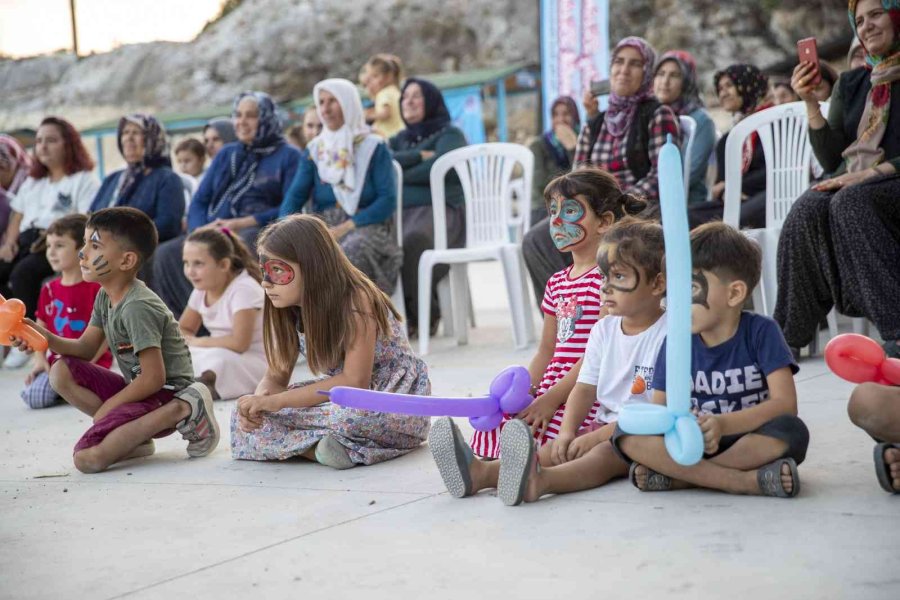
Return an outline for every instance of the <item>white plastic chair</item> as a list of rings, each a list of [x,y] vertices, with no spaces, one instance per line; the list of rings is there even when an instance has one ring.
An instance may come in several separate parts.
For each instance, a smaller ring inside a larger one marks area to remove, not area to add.
[[[728,135],[725,150],[725,163],[724,222],[738,228],[740,217],[742,174],[742,151],[745,140],[754,133],[758,135],[764,153],[766,166],[766,227],[762,229],[748,229],[743,232],[759,243],[762,253],[762,276],[753,296],[756,311],[769,316],[773,315],[777,292],[777,245],[782,225],[794,202],[809,187],[812,150],[808,138],[808,126],[804,102],[795,102],[772,107],[749,116],[737,124]]]
[[[403,196],[403,171],[401,166],[396,160],[392,160],[393,168],[396,176],[397,196],[397,200],[395,216],[395,226],[398,246],[403,247],[403,223],[402,218]],[[395,289],[391,297],[392,302],[404,321],[406,320],[405,303],[403,286],[402,281],[402,274],[398,273]]]
[[[689,193],[691,169],[692,167],[691,162],[692,150],[695,138],[696,129],[697,125],[695,119],[689,116],[679,116],[680,125],[682,134],[682,143],[681,150],[683,165],[683,178],[685,190],[685,197],[687,198]]]
[[[531,317],[530,298],[520,244],[510,240],[510,227],[514,226],[510,200],[510,183],[515,165],[522,165],[523,189],[531,189],[534,156],[527,147],[508,143],[489,143],[468,146],[451,151],[436,160],[430,172],[430,182],[434,220],[435,248],[424,252],[419,263],[418,311],[422,315],[430,314],[432,271],[436,264],[450,264],[449,281],[452,298],[452,314],[444,314],[444,319],[453,319],[453,328],[459,344],[467,344],[468,282],[466,264],[497,259],[503,267],[512,319],[515,348],[522,348],[535,339],[534,323]],[[466,244],[464,248],[452,249],[447,247],[445,194],[445,178],[450,169],[455,169],[463,188],[466,210]],[[421,355],[427,354],[430,340],[428,328],[422,326],[419,331],[419,350]],[[522,226],[527,227],[530,217],[523,215]]]

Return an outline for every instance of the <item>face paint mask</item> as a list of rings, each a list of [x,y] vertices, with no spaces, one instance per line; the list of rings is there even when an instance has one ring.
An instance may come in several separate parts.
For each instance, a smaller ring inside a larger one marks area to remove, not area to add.
[[[295,273],[291,266],[284,261],[277,259],[272,259],[260,254],[260,265],[263,281],[277,285],[286,285],[292,282],[295,277]]]
[[[550,235],[556,247],[561,250],[577,244],[583,240],[587,234],[585,230],[580,224],[584,219],[586,211],[582,203],[576,199],[570,198],[561,199],[553,198],[550,203]]]
[[[708,299],[709,285],[706,277],[701,271],[697,271],[692,274],[692,304],[697,304],[709,309]]]
[[[601,251],[598,256],[598,265],[601,272],[604,276],[604,283],[600,290],[608,294],[611,289],[619,292],[628,293],[635,291],[639,286],[641,281],[640,272],[633,266],[623,263],[611,263],[609,259],[609,253],[605,251]],[[618,270],[631,270],[634,280],[633,284],[629,286],[620,285],[613,282],[614,274],[610,273],[614,264]]]

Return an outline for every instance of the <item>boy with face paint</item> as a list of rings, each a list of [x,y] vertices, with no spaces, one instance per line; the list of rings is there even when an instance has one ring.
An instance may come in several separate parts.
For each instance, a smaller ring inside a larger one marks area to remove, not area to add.
[[[220,434],[213,414],[211,395],[205,384],[193,382],[193,371],[189,350],[171,313],[162,301],[137,278],[138,272],[154,252],[157,244],[157,229],[146,214],[134,208],[116,207],[93,212],[85,227],[85,243],[78,255],[84,280],[101,284],[90,320],[79,339],[69,339],[55,335],[31,322],[48,340],[50,350],[60,355],[50,370],[50,384],[63,399],[93,418],[93,424],[76,444],[73,459],[77,469],[86,473],[98,472],[119,461],[153,454],[153,438],[172,434],[176,428],[189,443],[187,450],[190,457],[206,456],[216,447]],[[121,376],[90,362],[105,340],[118,362]],[[24,341],[16,339],[17,346],[28,349]]]
[[[597,248],[604,233],[617,221],[626,215],[638,212],[646,206],[643,200],[624,194],[615,179],[604,170],[588,167],[558,177],[550,182],[543,192],[550,215],[551,235],[554,243],[561,251],[571,253],[574,264],[554,274],[547,283],[541,305],[544,321],[540,345],[529,366],[534,402],[515,417],[524,421],[546,450],[542,456],[549,456],[549,442],[556,438],[563,420],[567,398],[574,386],[592,326],[606,315],[601,299],[600,290],[604,280],[596,261]],[[482,489],[497,487],[500,463],[475,460],[473,454],[494,460],[500,455],[499,438],[507,419],[497,429],[487,432],[476,431],[471,441],[471,449],[467,446],[461,433],[451,419],[438,419],[432,428],[431,445],[437,466],[450,492],[459,497],[473,494]],[[593,421],[595,406],[583,419],[586,427]],[[452,454],[441,452],[438,448],[455,449]],[[460,487],[459,481],[469,482]]]
[[[807,428],[797,416],[796,391],[793,378],[798,369],[780,329],[772,318],[743,311],[744,301],[759,281],[761,257],[758,247],[735,229],[722,223],[709,223],[695,229],[691,235],[693,269],[692,346],[691,350],[692,406],[704,436],[705,456],[697,465],[686,467],[677,464],[669,457],[661,436],[628,436],[618,430],[612,440],[617,450],[632,461],[631,478],[634,485],[644,491],[663,491],[688,487],[703,487],[732,493],[790,497],[796,496],[801,488],[796,466],[805,458],[809,436]],[[664,347],[657,361],[652,385],[654,403],[665,404],[666,365]]]
[[[614,431],[619,411],[623,405],[650,402],[649,388],[653,381],[653,366],[666,332],[666,315],[660,303],[666,288],[662,271],[663,239],[661,227],[655,223],[627,219],[613,226],[604,237],[598,253],[598,262],[605,279],[600,294],[609,315],[593,325],[576,384],[566,402],[564,416],[558,437],[538,452],[534,448],[527,424],[521,420],[510,421],[502,431],[498,495],[506,506],[535,501],[545,494],[571,492],[594,488],[627,474],[629,464],[615,453],[609,441]]]

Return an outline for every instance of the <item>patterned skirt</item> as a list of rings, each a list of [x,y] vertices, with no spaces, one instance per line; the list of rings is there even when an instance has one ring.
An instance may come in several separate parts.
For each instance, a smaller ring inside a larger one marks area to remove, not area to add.
[[[389,296],[394,292],[403,261],[403,251],[397,243],[396,234],[393,218],[381,223],[369,225],[353,229],[338,241],[349,261],[364,273],[383,291]],[[326,209],[317,215],[331,228],[346,221],[350,218],[340,206],[336,205]]]

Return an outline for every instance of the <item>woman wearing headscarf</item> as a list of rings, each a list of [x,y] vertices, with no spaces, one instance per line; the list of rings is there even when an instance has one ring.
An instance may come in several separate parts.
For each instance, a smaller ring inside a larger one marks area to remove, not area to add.
[[[588,164],[607,170],[616,178],[626,194],[646,197],[653,213],[658,209],[659,191],[657,162],[660,150],[670,134],[674,143],[680,146],[681,134],[677,115],[653,96],[652,88],[656,58],[656,52],[645,39],[637,37],[626,37],[618,43],[612,53],[609,102],[607,111],[599,113],[583,127],[576,143],[575,166]],[[549,219],[545,218],[534,226],[526,235],[523,242],[523,253],[534,287],[536,297],[540,303],[547,282],[552,274],[571,264],[571,255],[558,252],[549,234]]]
[[[900,357],[900,311],[897,306],[900,295],[900,131],[900,5],[894,0],[856,0],[849,2],[849,19],[867,54],[868,65],[842,73],[833,92],[827,121],[815,97],[816,64],[803,62],[794,71],[791,84],[806,104],[810,139],[814,154],[831,177],[817,184],[798,198],[784,222],[778,245],[778,293],[774,316],[782,327],[788,344],[796,350],[810,343],[832,306],[845,315],[868,318],[877,328],[888,356]]]
[[[74,213],[86,213],[98,189],[99,182],[92,172],[94,165],[77,131],[69,122],[57,117],[47,117],[40,124],[35,139],[34,156],[30,163],[29,177],[23,182],[9,204],[11,209],[3,243],[0,247],[0,293],[7,298],[16,297],[24,302],[27,316],[33,318],[38,301],[42,281],[53,274],[42,243],[44,232],[55,219]]]
[[[117,133],[118,149],[127,164],[126,168],[112,173],[105,178],[90,207],[90,213],[112,206],[127,206],[141,210],[151,218],[156,226],[160,241],[169,240],[181,232],[181,222],[185,204],[182,180],[172,169],[165,129],[154,116],[140,113],[134,113],[120,118]]]
[[[450,115],[440,90],[430,82],[416,78],[408,78],[403,87],[400,100],[401,114],[405,128],[388,141],[395,159],[403,167],[403,256],[402,277],[409,334],[415,334],[419,325],[418,310],[418,263],[425,250],[433,249],[435,242],[430,180],[431,167],[441,155],[467,145],[463,131],[452,125]],[[463,190],[455,170],[450,170],[445,179],[446,224],[448,247],[459,248],[465,246],[465,208]],[[432,293],[436,296],[436,284],[450,272],[448,265],[438,265],[434,270]],[[440,316],[437,300],[431,303],[430,328],[435,329]]]
[[[227,144],[237,141],[233,124],[231,120],[227,118],[216,118],[209,121],[203,128],[203,142],[210,160],[214,159],[220,150]]]
[[[6,232],[10,211],[10,202],[29,175],[32,162],[30,156],[16,139],[5,134],[0,134],[0,232]]]
[[[547,216],[547,209],[544,199],[543,192],[548,183],[555,177],[571,170],[574,158],[578,132],[580,128],[580,118],[575,100],[568,96],[560,96],[551,103],[551,128],[530,141],[529,148],[535,156],[531,195],[531,222],[536,223]]]
[[[344,79],[327,79],[316,84],[313,93],[316,108],[324,126],[321,134],[310,141],[306,149],[309,154],[301,160],[292,184],[281,206],[280,216],[286,216],[300,211],[311,198],[313,212],[321,217],[330,228],[349,260],[387,294],[393,292],[402,262],[402,251],[397,243],[394,225],[397,197],[397,184],[390,153],[383,139],[373,134],[365,123],[360,97],[355,85]]]
[[[766,101],[768,90],[768,79],[757,67],[747,64],[735,64],[715,73],[713,79],[721,107],[732,114],[734,125],[754,113],[770,108],[772,104]],[[766,208],[766,173],[764,152],[758,136],[754,133],[745,140],[742,151],[742,201],[740,213],[740,227],[765,228]],[[729,133],[721,137],[716,146],[716,161],[717,171],[716,182],[712,189],[712,201],[691,205],[688,210],[689,223],[692,228],[705,222],[722,219],[724,209],[725,171],[725,147]]]
[[[275,105],[270,96],[262,92],[248,91],[240,94],[234,99],[232,118],[237,141],[225,145],[215,156],[190,204],[188,212],[188,232],[205,227],[226,228],[239,235],[254,252],[257,235],[262,227],[278,217],[279,208],[297,169],[300,152],[285,141]],[[181,270],[184,235],[159,246],[154,264],[154,289],[177,317],[187,304],[192,288]]]
[[[679,116],[689,116],[696,122],[690,159],[691,169],[689,176],[689,192],[687,200],[689,204],[706,201],[708,192],[706,182],[706,175],[710,156],[715,144],[715,126],[704,106],[700,96],[697,82],[695,58],[688,52],[677,49],[663,54],[656,65],[654,80],[654,94],[660,102],[667,105]]]

